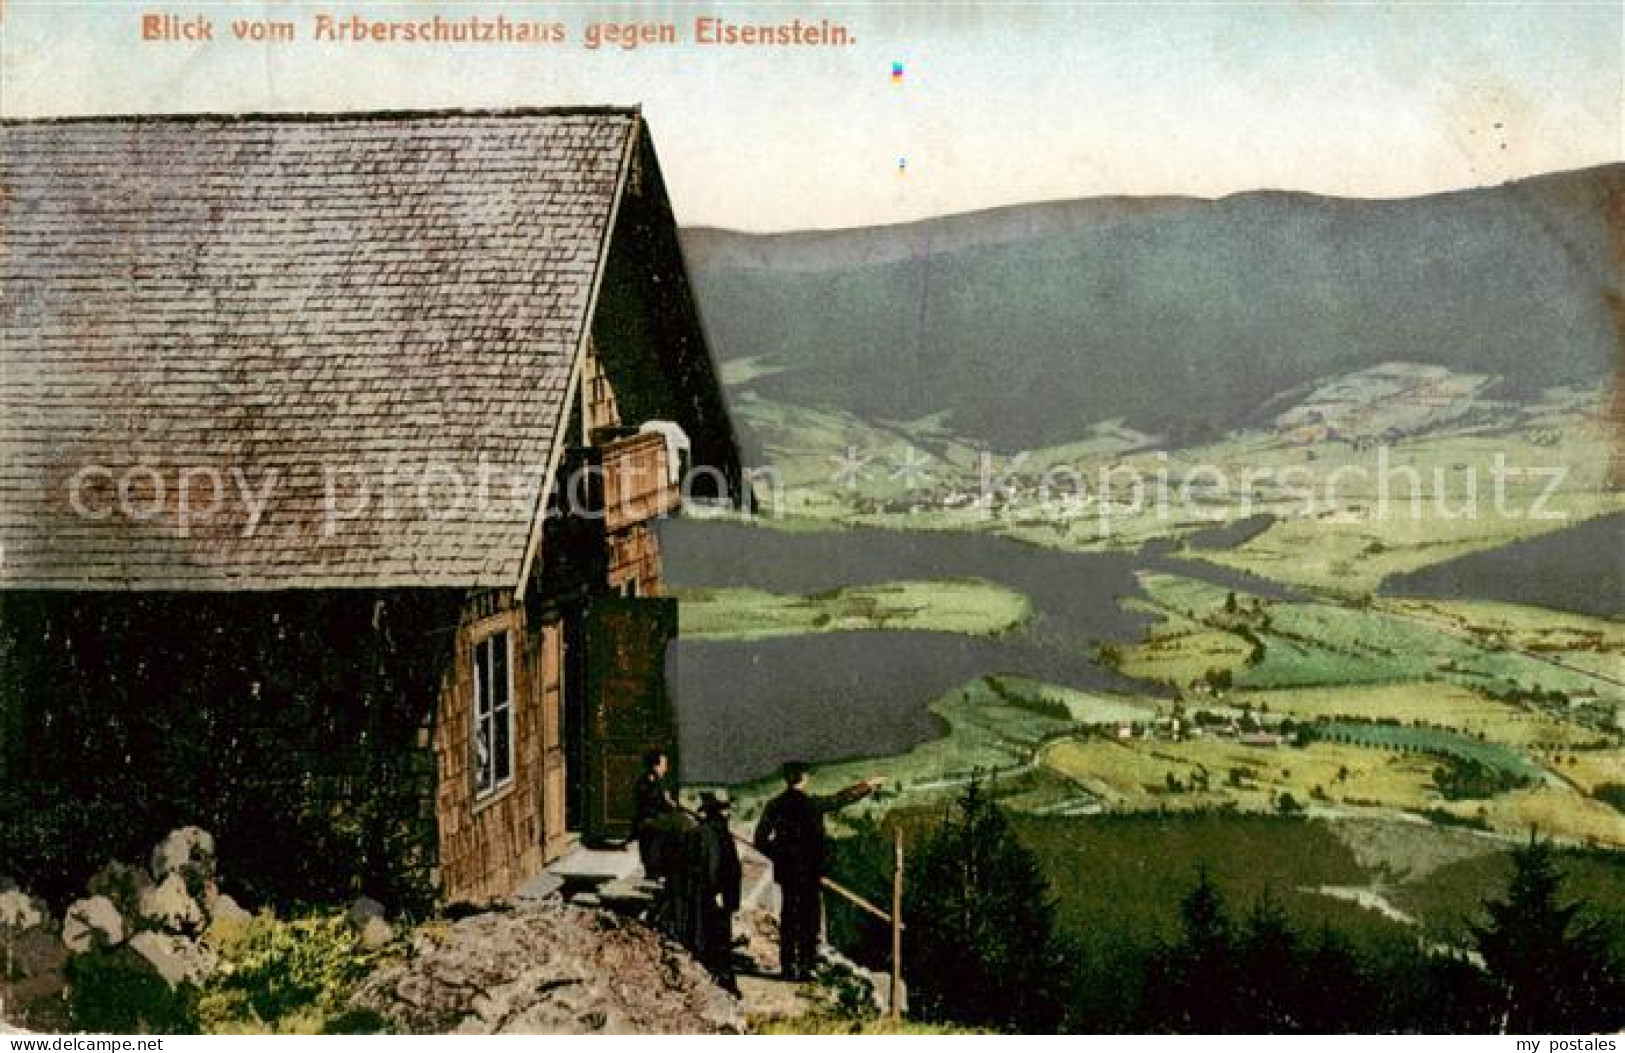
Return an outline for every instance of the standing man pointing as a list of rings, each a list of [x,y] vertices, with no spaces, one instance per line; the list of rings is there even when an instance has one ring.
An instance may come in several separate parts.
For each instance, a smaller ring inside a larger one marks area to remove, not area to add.
[[[824,797],[807,794],[811,768],[804,762],[791,762],[782,769],[787,789],[768,803],[755,832],[754,845],[772,861],[781,893],[780,946],[783,978],[799,982],[810,978],[815,963],[822,913],[820,886],[827,858],[827,838],[823,822],[824,816],[865,798],[883,785],[885,780],[871,778]]]

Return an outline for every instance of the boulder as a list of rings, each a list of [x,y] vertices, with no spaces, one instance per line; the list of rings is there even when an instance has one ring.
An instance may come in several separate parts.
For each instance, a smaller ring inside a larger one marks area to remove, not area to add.
[[[0,892],[0,935],[20,934],[35,930],[49,930],[52,921],[48,906],[44,900],[16,889]]]
[[[37,1019],[47,1025],[58,1023],[53,1014],[60,1015],[61,996],[66,986],[64,967],[69,956],[67,949],[55,933],[53,921],[46,902],[13,887],[0,893],[0,1018],[7,1016],[17,1022],[33,1022]],[[42,1012],[36,1012],[36,1007],[44,1007]]]
[[[346,915],[349,924],[363,946],[369,949],[380,948],[395,940],[395,931],[387,920],[387,913],[382,903],[369,897],[360,897],[351,904]]]
[[[349,907],[346,916],[350,925],[358,930],[368,919],[387,919],[387,911],[382,903],[369,897],[363,896],[353,901]]]
[[[34,930],[14,935],[0,935],[0,979],[28,980],[60,973],[69,956],[68,950],[58,937],[42,929]]]
[[[212,923],[242,924],[251,920],[253,915],[238,904],[234,898],[227,894],[216,894],[208,903],[207,912]]]
[[[179,871],[172,871],[156,886],[142,891],[139,900],[139,915],[143,920],[160,929],[171,933],[192,934],[200,932],[206,926],[207,920],[204,910],[188,889],[188,884]]]
[[[150,964],[156,973],[172,988],[185,984],[201,985],[218,968],[218,958],[209,948],[185,937],[144,931],[129,939],[129,948]]]
[[[197,826],[186,826],[170,832],[153,850],[150,869],[155,880],[161,882],[172,874],[179,873],[194,894],[201,894],[215,876],[216,851],[214,837]]]
[[[140,915],[140,904],[145,893],[153,887],[153,882],[145,869],[114,861],[106,864],[88,881],[87,890],[90,895],[108,897],[128,920],[136,920]]]
[[[395,928],[383,918],[369,918],[357,929],[357,936],[363,947],[376,951],[394,941],[396,937]]]
[[[68,907],[63,924],[62,941],[73,953],[82,953],[99,948],[117,946],[125,941],[126,931],[123,919],[113,902],[105,896],[94,896],[76,901]]]

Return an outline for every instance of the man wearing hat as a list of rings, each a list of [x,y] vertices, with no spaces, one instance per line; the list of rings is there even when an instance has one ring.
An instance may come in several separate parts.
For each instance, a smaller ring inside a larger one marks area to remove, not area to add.
[[[694,886],[698,897],[694,952],[696,957],[712,974],[725,989],[737,994],[733,961],[733,917],[740,904],[742,872],[737,849],[729,826],[730,802],[723,796],[710,790],[700,794],[700,821],[691,835]]]
[[[754,845],[773,862],[775,879],[781,890],[780,947],[782,973],[786,979],[800,981],[809,979],[814,966],[822,918],[820,887],[827,858],[827,837],[824,827],[824,816],[864,798],[885,784],[881,779],[869,779],[827,796],[812,796],[806,791],[810,781],[810,768],[805,762],[791,762],[783,767],[786,790],[769,802],[755,832]]]

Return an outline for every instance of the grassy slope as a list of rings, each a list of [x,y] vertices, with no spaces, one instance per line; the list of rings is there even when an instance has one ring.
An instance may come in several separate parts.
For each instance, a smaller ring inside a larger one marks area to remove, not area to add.
[[[944,736],[924,743],[903,754],[876,758],[854,758],[817,767],[818,789],[827,792],[874,775],[886,777],[889,785],[877,802],[882,810],[942,799],[955,793],[973,774],[990,775],[1020,782],[1030,807],[1066,797],[1070,788],[1060,780],[1023,778],[1043,742],[1087,724],[1147,718],[1155,712],[1147,700],[1096,694],[1009,677],[984,677],[952,690],[932,703],[929,708],[944,724]],[[736,812],[743,818],[752,818],[766,799],[780,789],[776,779],[766,778],[734,789]]]
[[[1259,748],[1214,738],[1177,742],[1150,740],[1116,741],[1092,738],[1060,741],[1046,748],[1041,759],[1046,767],[1107,795],[1119,809],[1132,810],[1164,808],[1184,810],[1233,804],[1252,811],[1272,811],[1281,794],[1288,793],[1301,804],[1309,804],[1317,790],[1334,803],[1400,809],[1422,808],[1439,800],[1430,788],[1435,761],[1427,757],[1321,742],[1302,748]],[[1209,789],[1189,789],[1205,773]],[[1182,788],[1171,790],[1170,777]]]
[[[936,631],[988,635],[1009,631],[1030,617],[1030,603],[1021,593],[990,583],[973,581],[901,581],[882,585],[850,587],[810,596],[785,596],[754,589],[684,589],[674,592],[680,603],[681,634],[687,638],[746,639],[817,632],[887,629]]]
[[[1454,942],[1466,938],[1469,925],[1482,920],[1477,904],[1503,893],[1510,868],[1506,852],[1498,851],[1455,860],[1411,882],[1396,887],[1393,901],[1422,920],[1425,930],[1434,938]],[[1613,925],[1620,939],[1625,941],[1625,854],[1609,851],[1570,851],[1559,854],[1559,863],[1566,880],[1564,892],[1568,898],[1583,898],[1593,907],[1593,917]]]
[[[1207,866],[1219,887],[1233,902],[1244,905],[1266,890],[1286,898],[1302,921],[1318,921],[1331,914],[1346,921],[1363,920],[1361,913],[1296,890],[1358,882],[1368,876],[1346,845],[1321,821],[1263,816],[1142,814],[1071,819],[1017,817],[1016,829],[1025,842],[1038,853],[1047,874],[1067,874],[1070,879],[1055,886],[1060,916],[1070,930],[1102,941],[1129,937],[1141,941],[1171,939],[1177,932],[1177,904],[1194,883],[1199,867]]]

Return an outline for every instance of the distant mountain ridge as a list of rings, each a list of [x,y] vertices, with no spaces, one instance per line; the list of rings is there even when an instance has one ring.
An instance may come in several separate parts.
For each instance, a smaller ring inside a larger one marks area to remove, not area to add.
[[[1115,196],[1002,206],[897,224],[854,228],[758,234],[711,227],[684,227],[682,235],[687,262],[692,266],[721,270],[761,266],[802,271],[911,258],[923,251],[942,252],[979,245],[1053,235],[1094,224],[1131,220],[1155,213],[1166,213],[1207,204],[1203,199],[1184,197],[1131,197]]]
[[[1420,198],[1365,201],[1266,191],[1213,200],[1104,198],[1014,206],[887,227],[766,235],[699,229],[684,231],[684,248],[716,353],[723,359],[757,358],[774,367],[746,383],[751,390],[791,404],[839,408],[870,420],[908,421],[946,410],[954,430],[1006,450],[1070,441],[1096,421],[1119,418],[1177,442],[1202,440],[1257,420],[1276,396],[1328,376],[1399,360],[1503,378],[1496,392],[1516,396],[1559,384],[1594,383],[1611,375],[1625,341],[1609,302],[1625,303],[1620,266],[1625,250],[1625,163]]]

